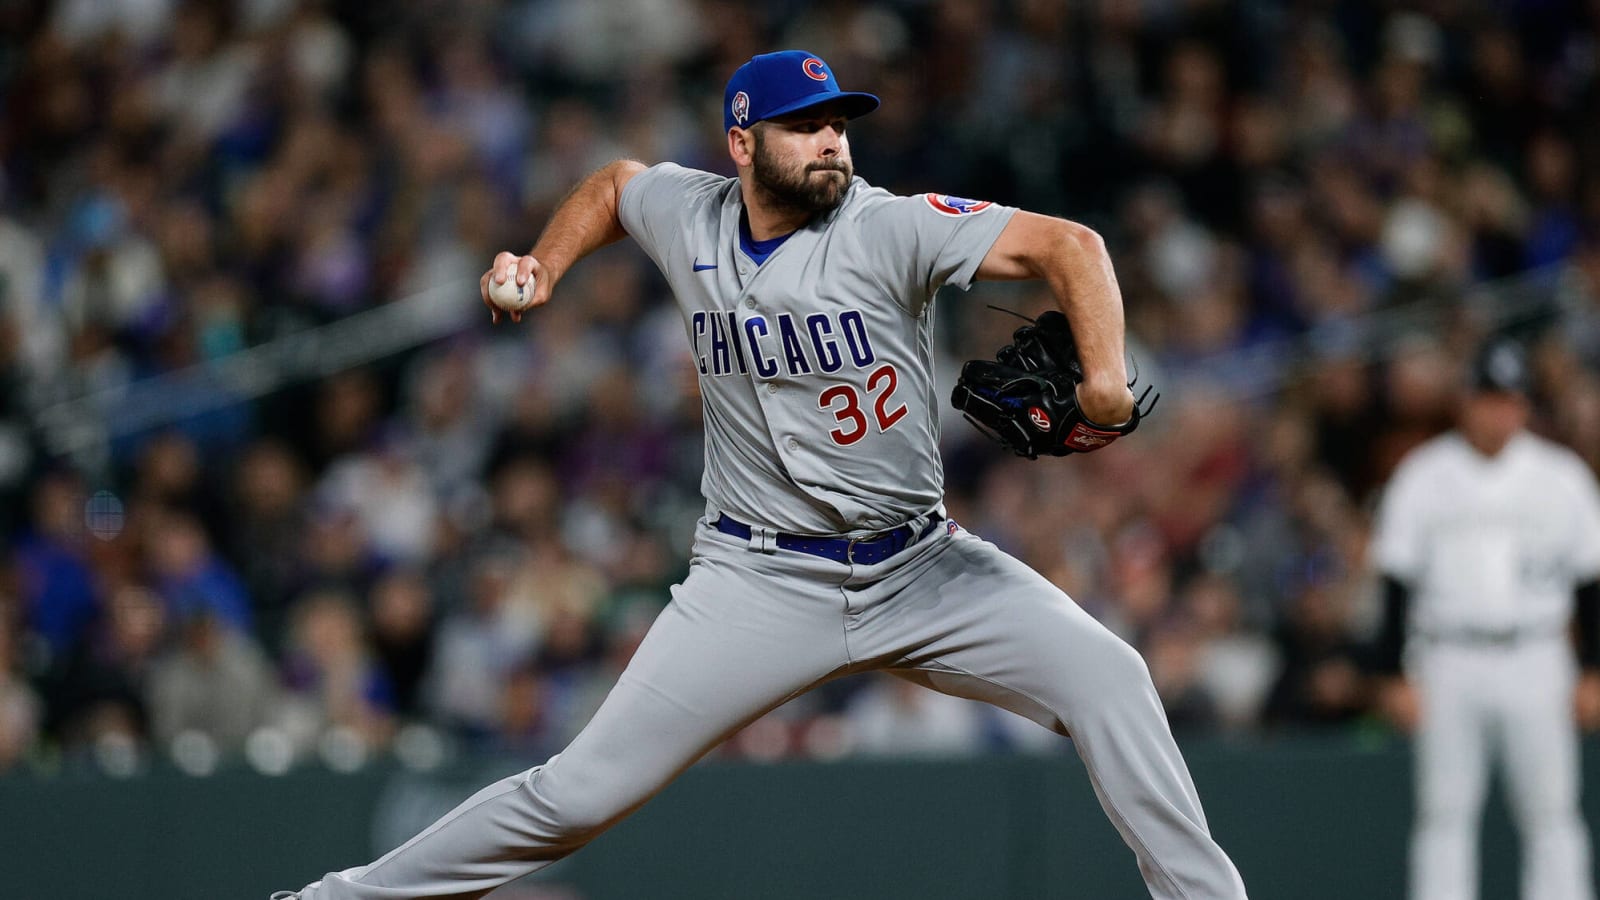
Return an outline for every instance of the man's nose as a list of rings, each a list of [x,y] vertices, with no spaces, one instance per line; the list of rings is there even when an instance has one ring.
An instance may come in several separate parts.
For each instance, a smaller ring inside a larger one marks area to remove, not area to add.
[[[840,134],[837,129],[829,127],[823,129],[819,132],[822,136],[822,145],[820,151],[821,155],[825,158],[839,155],[841,148]]]

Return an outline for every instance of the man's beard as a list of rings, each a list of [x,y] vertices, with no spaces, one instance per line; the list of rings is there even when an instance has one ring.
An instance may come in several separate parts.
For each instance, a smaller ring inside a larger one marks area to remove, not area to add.
[[[756,138],[753,171],[754,185],[769,206],[812,214],[829,211],[840,204],[849,186],[853,175],[853,168],[849,162],[839,158],[814,161],[796,173],[785,172],[773,158],[758,134]],[[835,176],[816,177],[812,174],[819,171],[842,172],[843,178]]]

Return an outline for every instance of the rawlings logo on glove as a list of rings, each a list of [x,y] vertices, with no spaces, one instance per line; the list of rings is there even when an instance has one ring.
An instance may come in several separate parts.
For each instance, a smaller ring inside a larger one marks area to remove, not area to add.
[[[952,396],[952,402],[979,430],[1020,456],[1035,459],[1041,455],[1059,456],[1096,450],[1135,430],[1143,418],[1149,415],[1159,398],[1148,385],[1138,397],[1129,420],[1119,425],[1101,425],[1086,418],[1077,405],[1076,388],[1084,376],[1066,315],[1051,309],[1015,331],[1012,342],[997,351],[995,360],[972,360],[964,364]]]

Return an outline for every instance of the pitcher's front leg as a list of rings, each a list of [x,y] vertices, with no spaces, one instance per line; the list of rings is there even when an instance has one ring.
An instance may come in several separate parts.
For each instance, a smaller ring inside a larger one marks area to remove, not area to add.
[[[989,543],[965,533],[953,536],[896,600],[885,603],[875,622],[857,632],[871,634],[873,653],[892,652],[897,643],[905,657],[895,667],[896,673],[946,693],[983,700],[1018,713],[1073,738],[1103,809],[1134,853],[1151,896],[1163,900],[1244,900],[1247,894],[1235,866],[1209,833],[1202,806],[1142,657],[1046,579]]]

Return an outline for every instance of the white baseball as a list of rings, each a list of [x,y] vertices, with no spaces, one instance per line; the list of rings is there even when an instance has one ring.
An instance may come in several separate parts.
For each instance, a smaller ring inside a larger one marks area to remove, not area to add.
[[[535,278],[530,274],[526,284],[519,286],[516,282],[514,272],[509,274],[504,283],[499,282],[497,276],[493,276],[489,279],[488,292],[490,301],[499,309],[510,312],[518,312],[526,310],[533,301]]]

